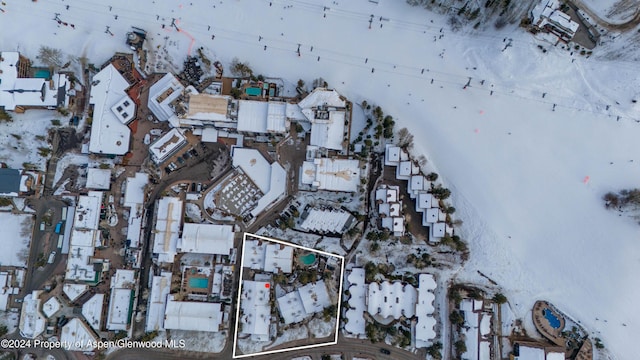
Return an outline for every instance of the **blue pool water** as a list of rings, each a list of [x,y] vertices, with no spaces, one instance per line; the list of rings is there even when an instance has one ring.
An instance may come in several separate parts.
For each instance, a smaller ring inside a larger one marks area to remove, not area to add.
[[[552,328],[557,329],[560,327],[561,323],[560,319],[553,314],[549,309],[544,309],[543,312],[544,315],[547,320]]]
[[[208,286],[208,279],[206,278],[190,278],[189,281],[189,286],[192,288],[205,288],[205,290]]]
[[[45,69],[39,69],[35,71],[34,77],[36,78],[40,78],[49,79],[50,77],[50,71]]]

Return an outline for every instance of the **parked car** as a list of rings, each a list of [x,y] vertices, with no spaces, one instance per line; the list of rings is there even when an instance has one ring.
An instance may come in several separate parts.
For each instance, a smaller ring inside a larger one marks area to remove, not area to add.
[[[192,156],[188,151],[186,152],[182,155],[185,160],[191,158]]]
[[[180,164],[184,164],[184,160],[183,158],[179,156],[178,158],[177,156],[177,160]]]
[[[381,353],[386,355],[390,355],[392,353],[389,350],[382,348],[380,350]]]
[[[160,136],[162,134],[162,130],[160,129],[152,129],[148,132],[152,135],[155,136]]]

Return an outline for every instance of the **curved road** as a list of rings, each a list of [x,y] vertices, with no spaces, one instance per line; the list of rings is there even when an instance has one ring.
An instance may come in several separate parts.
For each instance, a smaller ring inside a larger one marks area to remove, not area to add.
[[[568,0],[568,3],[581,10],[588,14],[598,25],[609,30],[614,31],[618,31],[623,32],[631,30],[635,28],[640,22],[640,8],[637,9],[633,17],[629,20],[623,23],[613,23],[606,20],[602,18],[592,10],[580,0]]]

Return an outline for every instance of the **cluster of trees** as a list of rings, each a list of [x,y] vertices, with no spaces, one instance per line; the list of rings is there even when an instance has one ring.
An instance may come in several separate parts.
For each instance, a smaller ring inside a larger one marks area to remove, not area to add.
[[[432,266],[433,264],[431,257],[426,253],[424,253],[420,256],[415,255],[414,253],[410,253],[407,257],[407,263],[411,264],[417,268],[422,269],[426,267]]]
[[[11,114],[6,111],[2,108],[0,108],[0,122],[12,122],[13,120],[13,118]]]
[[[432,187],[429,191],[435,198],[440,200],[444,200],[450,197],[451,193],[451,191],[447,188],[441,187],[443,186],[439,184],[436,186]]]
[[[604,195],[603,198],[606,207],[609,208],[621,209],[627,207],[636,207],[640,206],[640,189],[624,189],[618,192],[617,194],[613,192],[609,192]]]
[[[249,77],[253,76],[253,71],[247,62],[241,62],[238,58],[234,57],[231,62],[230,67],[231,72],[234,76],[243,77]]]

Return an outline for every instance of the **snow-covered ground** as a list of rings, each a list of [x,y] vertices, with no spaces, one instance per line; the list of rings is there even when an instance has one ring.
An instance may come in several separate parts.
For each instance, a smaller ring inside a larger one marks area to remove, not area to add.
[[[583,4],[590,8],[591,10],[602,18],[613,23],[621,23],[630,20],[635,14],[640,5],[640,1],[636,0],[581,0]]]
[[[0,226],[6,235],[3,242],[3,250],[0,254],[0,263],[4,266],[9,266],[26,267],[29,254],[29,248],[33,231],[34,219],[33,215],[25,214],[16,214],[8,212],[0,212]]]
[[[415,134],[415,153],[425,153],[454,194],[452,201],[463,221],[462,236],[470,242],[471,260],[458,274],[458,279],[485,281],[477,275],[478,268],[499,283],[510,300],[517,317],[525,317],[536,298],[545,298],[595,332],[619,359],[635,358],[636,334],[640,333],[640,314],[637,310],[640,286],[635,277],[640,271],[640,245],[637,240],[638,225],[604,209],[601,198],[606,191],[635,186],[640,174],[639,158],[640,108],[637,104],[639,74],[635,63],[599,60],[598,51],[589,59],[553,47],[544,55],[530,36],[514,25],[484,33],[449,32],[445,17],[412,8],[400,1],[379,1],[379,5],[365,0],[308,2],[277,0],[271,2],[235,1],[196,3],[170,2],[152,5],[149,1],[128,2],[87,0],[71,3],[55,0],[47,2],[8,2],[0,16],[0,50],[18,50],[33,58],[41,44],[63,48],[66,53],[87,56],[98,65],[117,51],[126,51],[125,36],[131,25],[147,28],[151,47],[166,45],[167,57],[174,59],[179,67],[190,46],[209,46],[226,65],[234,56],[250,63],[256,73],[309,81],[320,76],[355,103],[367,100],[381,105],[399,126],[406,126]],[[57,12],[63,21],[75,24],[75,30],[51,21]],[[173,17],[183,31],[177,33],[170,25]],[[369,30],[370,14],[375,18]],[[470,87],[463,89],[471,77]]]
[[[176,341],[183,340],[185,341],[185,350],[210,353],[218,353],[223,350],[227,339],[227,335],[226,331],[216,332],[202,332],[178,330],[171,330],[171,339]],[[153,341],[163,341],[167,339],[167,332],[160,332],[158,336]]]
[[[39,154],[38,148],[51,148],[47,142],[48,130],[53,126],[50,120],[63,118],[57,112],[49,110],[31,110],[22,114],[12,113],[13,122],[0,121],[0,162],[5,162],[9,168],[15,168],[19,169],[23,168],[25,163],[29,163],[34,165],[37,170],[46,170],[46,161],[49,156],[44,157]],[[5,51],[6,47],[0,46],[0,51]],[[4,27],[0,27],[1,31],[4,32]]]

